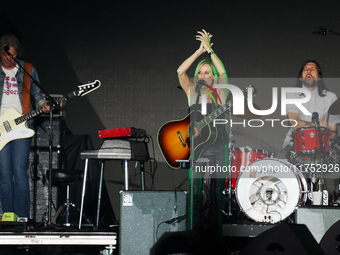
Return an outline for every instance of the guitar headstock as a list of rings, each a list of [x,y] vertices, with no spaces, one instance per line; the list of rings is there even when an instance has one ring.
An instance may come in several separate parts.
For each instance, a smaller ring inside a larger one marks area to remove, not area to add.
[[[253,85],[249,85],[245,90],[242,90],[243,93],[245,98],[249,97],[248,96],[248,90],[250,89],[252,90],[252,94],[255,98],[256,96],[257,91],[256,89]]]
[[[97,89],[101,86],[101,82],[98,80],[96,80],[92,82],[87,82],[82,84],[78,86],[79,89],[76,94],[78,95],[76,96],[81,96],[81,97]]]
[[[256,88],[252,85],[249,85],[248,89],[251,88],[252,89],[252,93],[255,98],[257,92]]]

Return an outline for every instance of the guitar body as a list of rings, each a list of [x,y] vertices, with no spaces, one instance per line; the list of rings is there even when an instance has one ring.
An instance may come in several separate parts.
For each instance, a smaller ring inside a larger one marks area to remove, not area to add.
[[[22,115],[14,108],[8,108],[0,118],[0,152],[5,145],[9,142],[13,140],[18,139],[28,138],[34,136],[35,132],[31,129],[27,127],[27,120],[31,119],[43,113],[43,110],[40,108],[34,110],[29,113]],[[81,97],[97,89],[101,86],[101,82],[99,80],[95,80],[95,81],[82,84],[78,86],[79,89],[70,93],[64,97],[62,97],[56,100],[54,106],[60,105],[61,102],[68,99],[76,96]]]
[[[9,142],[13,140],[27,138],[31,137],[35,134],[34,130],[28,128],[26,122],[23,122],[17,125],[14,120],[22,116],[17,110],[13,108],[8,108],[4,113],[4,114],[0,116],[0,152],[4,146]]]
[[[191,158],[190,147],[191,146],[189,134],[191,125],[190,124],[190,119],[194,117],[194,112],[191,113],[181,120],[166,122],[160,129],[158,133],[158,142],[162,153],[168,164],[173,168],[180,168],[180,163],[175,160],[188,160]],[[210,124],[204,127],[198,132],[195,135],[194,141],[195,159],[199,158],[203,151],[207,146],[215,141],[217,136],[217,129]],[[197,114],[196,122],[201,121],[204,117],[199,110]]]

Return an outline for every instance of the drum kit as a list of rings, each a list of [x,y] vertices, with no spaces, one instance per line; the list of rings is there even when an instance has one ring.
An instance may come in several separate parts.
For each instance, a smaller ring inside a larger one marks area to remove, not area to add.
[[[230,219],[239,219],[241,218],[250,219],[257,222],[272,223],[289,220],[296,207],[308,203],[313,199],[311,195],[313,191],[320,188],[324,195],[324,200],[327,193],[323,189],[323,176],[322,174],[325,170],[324,165],[333,167],[339,163],[337,159],[339,152],[331,143],[331,132],[328,128],[311,126],[295,129],[291,136],[293,144],[289,159],[283,159],[275,158],[273,153],[264,150],[254,149],[247,147],[234,147],[232,142],[229,143],[229,170],[226,179],[224,189],[224,203],[223,214]],[[333,103],[328,112],[329,114],[340,115],[340,99]],[[246,111],[244,115],[236,117],[247,119],[260,118]],[[230,142],[232,135],[231,126],[229,132]],[[231,110],[229,114],[231,117]]]

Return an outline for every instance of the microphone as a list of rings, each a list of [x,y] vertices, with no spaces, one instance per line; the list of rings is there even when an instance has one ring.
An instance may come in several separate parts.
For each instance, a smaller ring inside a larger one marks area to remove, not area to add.
[[[266,188],[266,196],[267,200],[271,200],[272,199],[273,189],[272,188],[268,188],[267,190]]]
[[[200,90],[202,86],[206,85],[205,84],[205,80],[203,79],[199,79],[201,80],[198,80],[196,87],[196,91],[195,89],[196,92]]]
[[[13,58],[13,56],[9,51],[10,48],[7,44],[5,47],[4,45],[4,53],[3,54],[8,56],[12,58]]]
[[[318,125],[319,121],[319,114],[317,112],[313,112],[312,115],[312,123],[315,124],[317,123]]]
[[[206,83],[207,82],[203,79],[200,79],[197,83],[197,85],[200,85],[200,87],[204,86]]]
[[[320,26],[316,31],[312,32],[314,34],[318,35],[322,35],[326,36],[328,33],[328,31],[329,29],[325,27]]]
[[[173,222],[178,221],[178,223],[187,217],[186,215],[182,215],[182,216],[177,217],[170,220],[166,220],[165,223],[170,224],[175,223]]]

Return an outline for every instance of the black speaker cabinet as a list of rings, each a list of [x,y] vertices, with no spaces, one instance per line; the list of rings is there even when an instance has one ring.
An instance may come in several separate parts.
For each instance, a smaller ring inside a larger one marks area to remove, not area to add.
[[[305,224],[316,240],[318,244],[328,229],[336,222],[340,219],[340,208],[336,207],[310,206],[306,206],[304,207],[298,207],[295,213],[296,223],[301,224]]]
[[[151,249],[150,255],[194,255],[206,255],[211,254],[218,255],[223,254],[221,255],[232,254],[227,251],[227,246],[223,245],[217,240],[213,231],[209,230],[190,230],[192,231],[168,232],[164,233],[162,236]]]
[[[267,254],[308,255],[320,255],[324,254],[321,248],[305,225],[295,224],[287,224],[283,223],[264,232],[258,236],[253,240],[241,251],[241,255]]]
[[[33,136],[32,140],[32,148],[49,148],[49,140],[50,122],[49,118],[43,117],[39,117],[34,119],[34,126],[33,128],[35,132],[34,138]],[[53,118],[52,123],[52,148],[63,149],[64,149],[65,145],[66,128],[66,124],[64,119],[62,118]]]
[[[182,231],[186,230],[187,198],[187,192],[183,191],[120,191],[120,211],[119,234],[120,255],[143,254],[150,254],[150,249],[162,235],[166,232]]]
[[[30,152],[29,159],[30,166],[28,170],[29,175],[30,191],[30,218],[37,222],[42,222],[43,218],[47,211],[48,205],[48,197],[49,193],[48,180],[45,172],[49,169],[49,153],[48,149],[42,149],[32,148]],[[56,169],[61,168],[61,164],[64,164],[61,158],[60,150],[52,150],[52,169]],[[52,187],[52,200],[55,206],[58,206],[58,187]],[[52,210],[52,218],[54,215],[56,210]]]
[[[339,255],[340,253],[340,220],[339,220],[330,227],[322,238],[320,242],[320,246],[327,255]]]

